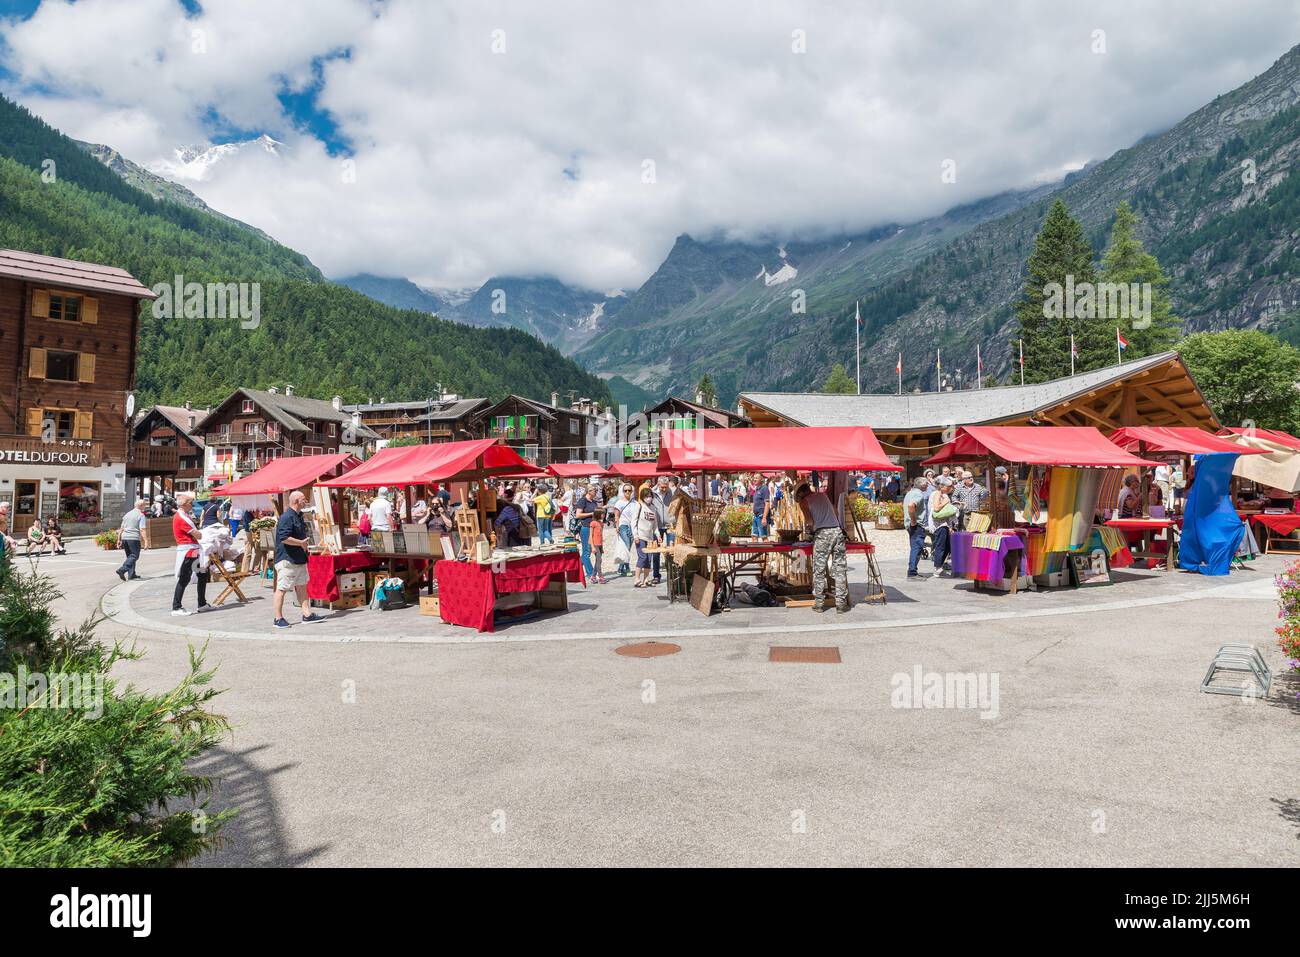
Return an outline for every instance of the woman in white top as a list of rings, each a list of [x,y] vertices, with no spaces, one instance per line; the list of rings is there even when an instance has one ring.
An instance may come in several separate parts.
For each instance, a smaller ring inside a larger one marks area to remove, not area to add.
[[[616,539],[614,545],[614,555],[619,576],[624,577],[629,574],[632,559],[633,537],[628,507],[633,504],[633,489],[630,484],[624,483],[619,486],[618,494],[607,507],[607,512],[612,518],[616,527]]]
[[[933,544],[932,553],[936,575],[948,576],[944,571],[944,566],[950,551],[950,536],[957,512],[942,518],[937,517],[938,513],[952,505],[951,496],[953,489],[953,479],[949,476],[943,475],[935,479],[936,486],[930,495],[926,512],[927,529],[931,534]]]
[[[649,485],[644,485],[638,494],[639,498],[624,510],[630,524],[635,544],[636,562],[636,576],[635,588],[649,587],[652,566],[651,555],[644,550],[659,541],[658,517],[653,504],[653,493]]]

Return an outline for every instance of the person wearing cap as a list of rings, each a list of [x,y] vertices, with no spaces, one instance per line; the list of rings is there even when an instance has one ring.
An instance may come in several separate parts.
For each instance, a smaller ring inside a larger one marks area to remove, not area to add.
[[[376,496],[371,503],[369,508],[372,534],[377,531],[392,531],[392,506],[387,497],[388,487],[380,487]]]
[[[903,498],[903,522],[909,538],[909,558],[907,574],[908,579],[921,577],[918,570],[919,561],[926,542],[926,537],[928,533],[927,518],[929,480],[923,476],[913,479],[913,486]]]
[[[812,490],[807,482],[799,484],[795,492],[795,499],[807,523],[814,527],[812,565],[814,612],[825,612],[825,598],[828,564],[835,580],[835,600],[837,613],[849,612],[849,592],[847,578],[847,558],[846,539],[840,513],[824,492]]]

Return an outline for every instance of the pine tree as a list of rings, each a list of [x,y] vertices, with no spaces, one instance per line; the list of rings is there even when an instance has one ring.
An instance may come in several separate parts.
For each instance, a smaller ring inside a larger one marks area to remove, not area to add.
[[[836,363],[832,367],[823,384],[821,392],[832,394],[855,394],[857,390],[853,379],[847,375],[845,367],[841,363]]]
[[[707,372],[703,374],[696,387],[696,394],[702,397],[702,404],[709,406],[716,407],[717,403],[717,390],[709,374]]]
[[[1135,358],[1169,350],[1177,339],[1181,320],[1174,315],[1166,288],[1170,282],[1154,255],[1146,251],[1135,233],[1138,219],[1126,201],[1118,206],[1108,245],[1102,258],[1100,282],[1104,284],[1120,284],[1125,286],[1150,284],[1151,293],[1149,323],[1138,329],[1134,324],[1134,311],[1141,306],[1130,298],[1129,316],[1109,316],[1109,326],[1119,326],[1132,347],[1125,358]]]
[[[1040,382],[1069,375],[1070,369],[1070,334],[1074,333],[1079,355],[1076,371],[1104,365],[1105,337],[1095,321],[1070,319],[1062,306],[1057,317],[1044,317],[1044,304],[1048,297],[1047,287],[1054,283],[1062,287],[1094,282],[1092,250],[1078,221],[1073,218],[1063,201],[1058,199],[1048,211],[1027,264],[1024,292],[1016,307],[1024,348],[1026,382]]]

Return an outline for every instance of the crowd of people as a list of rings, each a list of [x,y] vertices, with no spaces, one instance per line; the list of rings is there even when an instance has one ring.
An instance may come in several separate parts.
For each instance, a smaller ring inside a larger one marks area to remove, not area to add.
[[[944,466],[937,472],[927,468],[924,474],[915,478],[903,498],[903,523],[909,537],[908,579],[920,578],[919,563],[928,551],[936,577],[953,577],[948,565],[951,532],[965,528],[969,513],[986,511],[990,500],[990,490],[978,482],[971,471]],[[998,466],[995,473],[999,493],[1006,494],[1007,471],[1004,466]]]

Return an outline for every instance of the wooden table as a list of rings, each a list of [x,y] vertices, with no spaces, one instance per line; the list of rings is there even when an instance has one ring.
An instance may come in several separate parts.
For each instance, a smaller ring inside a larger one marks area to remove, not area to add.
[[[1290,538],[1290,534],[1300,527],[1300,514],[1289,513],[1281,514],[1253,513],[1238,513],[1244,518],[1248,516],[1250,521],[1265,529],[1264,554],[1270,554],[1274,543],[1288,542],[1291,547],[1285,548],[1276,548],[1278,552],[1295,552],[1300,549],[1300,541]]]
[[[1176,519],[1167,518],[1159,519],[1153,518],[1114,518],[1105,522],[1106,526],[1122,531],[1142,533],[1143,551],[1134,557],[1158,561],[1161,557],[1153,548],[1154,536],[1164,530],[1167,549],[1164,557],[1165,571],[1173,571],[1177,548],[1175,538]]]
[[[788,543],[759,541],[748,543],[730,543],[726,545],[692,546],[669,546],[657,550],[665,558],[665,578],[670,604],[680,597],[689,597],[689,588],[680,593],[673,587],[673,550],[689,550],[688,558],[697,556],[713,562],[710,574],[721,586],[721,601],[728,601],[734,591],[736,574],[764,559],[769,554],[788,554],[799,552],[811,557],[814,546],[812,541]],[[874,544],[848,541],[845,545],[847,552],[865,554],[868,558],[868,583],[874,588],[864,600],[884,603],[886,599],[882,581],[874,554]],[[723,556],[731,556],[732,560],[729,568],[723,569],[716,560]],[[656,550],[646,549],[652,553]]]
[[[499,562],[479,563],[471,561],[441,560],[434,565],[434,573],[438,586],[440,618],[447,623],[473,627],[482,632],[492,632],[494,628],[494,607],[496,598],[503,594],[542,591],[556,575],[570,582],[586,583],[579,555],[576,551],[567,550],[563,552],[540,554]]]

